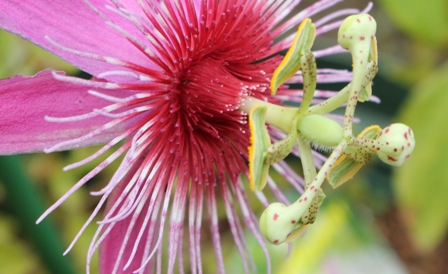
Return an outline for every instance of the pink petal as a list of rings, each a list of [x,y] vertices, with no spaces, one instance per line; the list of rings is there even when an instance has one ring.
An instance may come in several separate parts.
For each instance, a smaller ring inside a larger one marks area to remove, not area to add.
[[[0,81],[0,154],[12,154],[39,151],[64,141],[73,139],[88,133],[111,120],[111,118],[99,116],[80,121],[68,122],[49,122],[45,120],[45,116],[56,117],[68,117],[91,112],[96,108],[101,108],[111,103],[109,101],[90,95],[86,87],[69,82],[64,82],[54,79],[52,70],[45,70],[31,77],[17,76]],[[92,145],[107,142],[119,132],[123,132],[124,126],[119,126],[85,141],[81,144],[73,145],[73,147]],[[71,147],[63,147],[64,150]]]
[[[46,36],[61,46],[87,53],[113,57],[125,61],[131,62],[148,67],[152,66],[151,61],[115,29],[106,24],[105,20],[88,6],[84,1],[78,0],[71,1],[61,0],[43,0],[33,1],[12,0],[8,1],[0,1],[0,28],[16,34],[36,44],[70,62],[81,69],[95,76],[107,70],[113,70],[113,66],[104,62],[76,55],[56,46],[49,41]],[[116,8],[110,1],[102,0],[89,0],[93,5],[118,25],[140,39],[142,35],[131,23],[116,13],[109,10],[104,6],[108,5]],[[124,2],[131,2],[135,4],[126,4],[127,9],[137,13],[139,9],[135,1],[120,1]]]
[[[133,243],[137,241],[138,233],[138,229],[133,229],[127,239],[128,243],[125,248],[122,255],[125,258],[121,258],[118,266],[115,265],[123,244],[123,239],[127,234],[129,225],[133,222],[131,218],[127,218],[119,222],[114,223],[114,226],[100,246],[100,265],[99,269],[101,274],[119,273],[122,274],[130,274],[134,271],[140,268],[145,252],[145,247],[144,243],[146,242],[149,235],[146,233],[142,234],[141,242],[138,246],[135,256],[126,270],[123,269],[126,263],[128,255],[132,253]],[[145,214],[141,214],[135,222],[134,226],[139,227],[144,221]]]
[[[156,243],[161,240],[160,227],[163,227],[166,220],[171,191],[173,186],[173,181],[171,177],[170,184],[162,185],[162,189],[168,188],[166,193],[155,192],[151,194],[151,201],[148,201],[149,196],[144,197],[137,209],[130,215],[121,220],[103,225],[105,227],[99,229],[102,238],[99,252],[100,274],[130,274],[139,269],[144,273],[154,267],[155,261],[155,256],[152,256],[154,249],[161,250],[161,245],[156,247]],[[122,196],[127,183],[120,183],[113,191],[108,200],[107,206],[105,211],[106,219],[117,213],[124,204],[118,200],[121,194]],[[152,260],[145,265],[148,256]],[[91,247],[91,252],[95,251],[96,247]],[[129,181],[125,178],[123,182]],[[128,178],[133,175],[128,174]]]

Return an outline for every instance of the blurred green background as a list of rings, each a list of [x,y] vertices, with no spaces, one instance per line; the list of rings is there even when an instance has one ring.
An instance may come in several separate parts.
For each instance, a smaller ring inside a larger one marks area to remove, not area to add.
[[[414,131],[417,143],[414,153],[402,168],[389,168],[375,159],[352,180],[336,190],[326,187],[327,198],[320,211],[316,222],[305,236],[295,241],[289,258],[287,246],[271,247],[274,273],[446,273],[448,266],[448,164],[444,157],[448,152],[448,7],[447,0],[416,1],[398,0],[377,0],[371,13],[378,21],[378,39],[380,70],[374,81],[373,91],[383,102],[379,105],[365,102],[356,112],[362,121],[356,131],[374,122],[383,127],[397,121],[408,124]],[[61,171],[64,166],[90,155],[97,148],[87,148],[68,152],[0,157],[0,273],[23,274],[66,273],[85,273],[85,253],[96,226],[90,226],[70,253],[64,258],[62,253],[87,218],[98,200],[88,193],[105,185],[117,166],[110,167],[76,193],[39,226],[34,222],[44,210],[61,196],[78,180],[91,169],[94,163],[68,172]],[[0,79],[17,74],[31,75],[47,67],[64,70],[73,75],[80,73],[75,68],[19,38],[0,31]],[[228,229],[224,224],[222,231],[223,247],[228,273],[242,273],[243,269]],[[255,240],[248,233],[247,239],[260,273],[266,273],[266,262]],[[350,67],[349,55],[341,55],[319,61],[319,66]],[[204,273],[214,273],[212,243],[203,247]],[[316,46],[334,42],[337,35],[333,32],[316,40]],[[343,6],[364,7],[366,1],[344,1]],[[94,258],[91,273],[97,273],[97,262]],[[254,207],[261,212],[261,207],[252,196]],[[284,189],[285,193],[296,194],[293,190]]]

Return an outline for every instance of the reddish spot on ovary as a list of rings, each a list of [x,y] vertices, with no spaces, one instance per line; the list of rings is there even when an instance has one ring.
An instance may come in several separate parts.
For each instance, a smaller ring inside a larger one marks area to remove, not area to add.
[[[393,161],[394,162],[398,160],[390,156],[388,156],[388,160]]]
[[[276,212],[273,217],[273,219],[275,222],[278,218],[279,216]]]

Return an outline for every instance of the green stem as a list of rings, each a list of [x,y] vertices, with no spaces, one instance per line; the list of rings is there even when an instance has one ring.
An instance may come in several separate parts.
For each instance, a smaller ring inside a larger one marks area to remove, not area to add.
[[[265,122],[276,127],[286,133],[290,133],[293,125],[295,126],[293,122],[297,116],[298,110],[297,108],[289,108],[280,106],[264,101],[258,99],[253,97],[247,97],[241,102],[239,109],[243,111],[248,114],[253,107],[258,105],[267,107]]]
[[[34,245],[36,252],[41,258],[42,261],[47,267],[51,273],[58,274],[62,273],[67,274],[71,274],[75,272],[68,258],[62,256],[64,250],[62,245],[58,236],[58,231],[54,225],[48,218],[38,225],[35,222],[45,209],[44,205],[40,198],[38,190],[25,174],[25,171],[21,168],[21,164],[19,156],[0,156],[0,180],[3,184],[6,191],[6,196],[16,216],[20,221],[23,229],[26,235]]]
[[[312,106],[308,109],[307,115],[314,114],[318,114],[322,115],[327,114],[340,107],[346,103],[349,97],[350,85],[349,83],[347,86],[346,86],[340,91],[335,95],[329,98],[323,102],[316,105]]]
[[[305,189],[307,189],[316,175],[316,170],[314,160],[312,153],[311,146],[308,144],[306,142],[301,136],[298,136],[297,140],[299,153],[300,153],[300,159],[301,159],[304,176],[305,182]]]
[[[303,56],[302,54],[300,61],[302,65],[301,69],[302,73],[303,81],[303,92],[302,101],[300,105],[299,112],[299,116],[303,116],[308,110],[314,96],[315,91],[316,87],[316,71],[317,71],[315,58],[311,51],[307,51]]]

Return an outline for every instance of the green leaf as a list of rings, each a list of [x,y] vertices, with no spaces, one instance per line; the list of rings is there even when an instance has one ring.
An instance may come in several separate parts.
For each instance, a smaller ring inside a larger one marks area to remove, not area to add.
[[[417,247],[422,251],[430,251],[445,237],[448,226],[448,170],[447,166],[448,146],[448,129],[447,125],[448,109],[448,94],[447,90],[448,84],[448,63],[443,68],[423,80],[416,87],[410,99],[406,104],[400,121],[410,126],[415,133],[416,145],[414,152],[404,165],[396,170],[394,178],[394,185],[397,195],[399,205],[409,226],[412,237]]]
[[[433,0],[429,1],[425,0],[415,0],[411,1],[407,0],[380,0],[381,5],[395,23],[411,37],[421,40],[426,44],[440,48],[444,46],[448,45],[448,32],[446,31],[448,28],[448,1],[444,0]]]
[[[72,74],[78,70],[70,64],[56,56],[19,37],[0,29],[0,58],[1,62],[0,71],[0,78],[10,77],[16,74],[29,75],[33,75],[37,72],[46,68],[52,68],[65,71]]]

